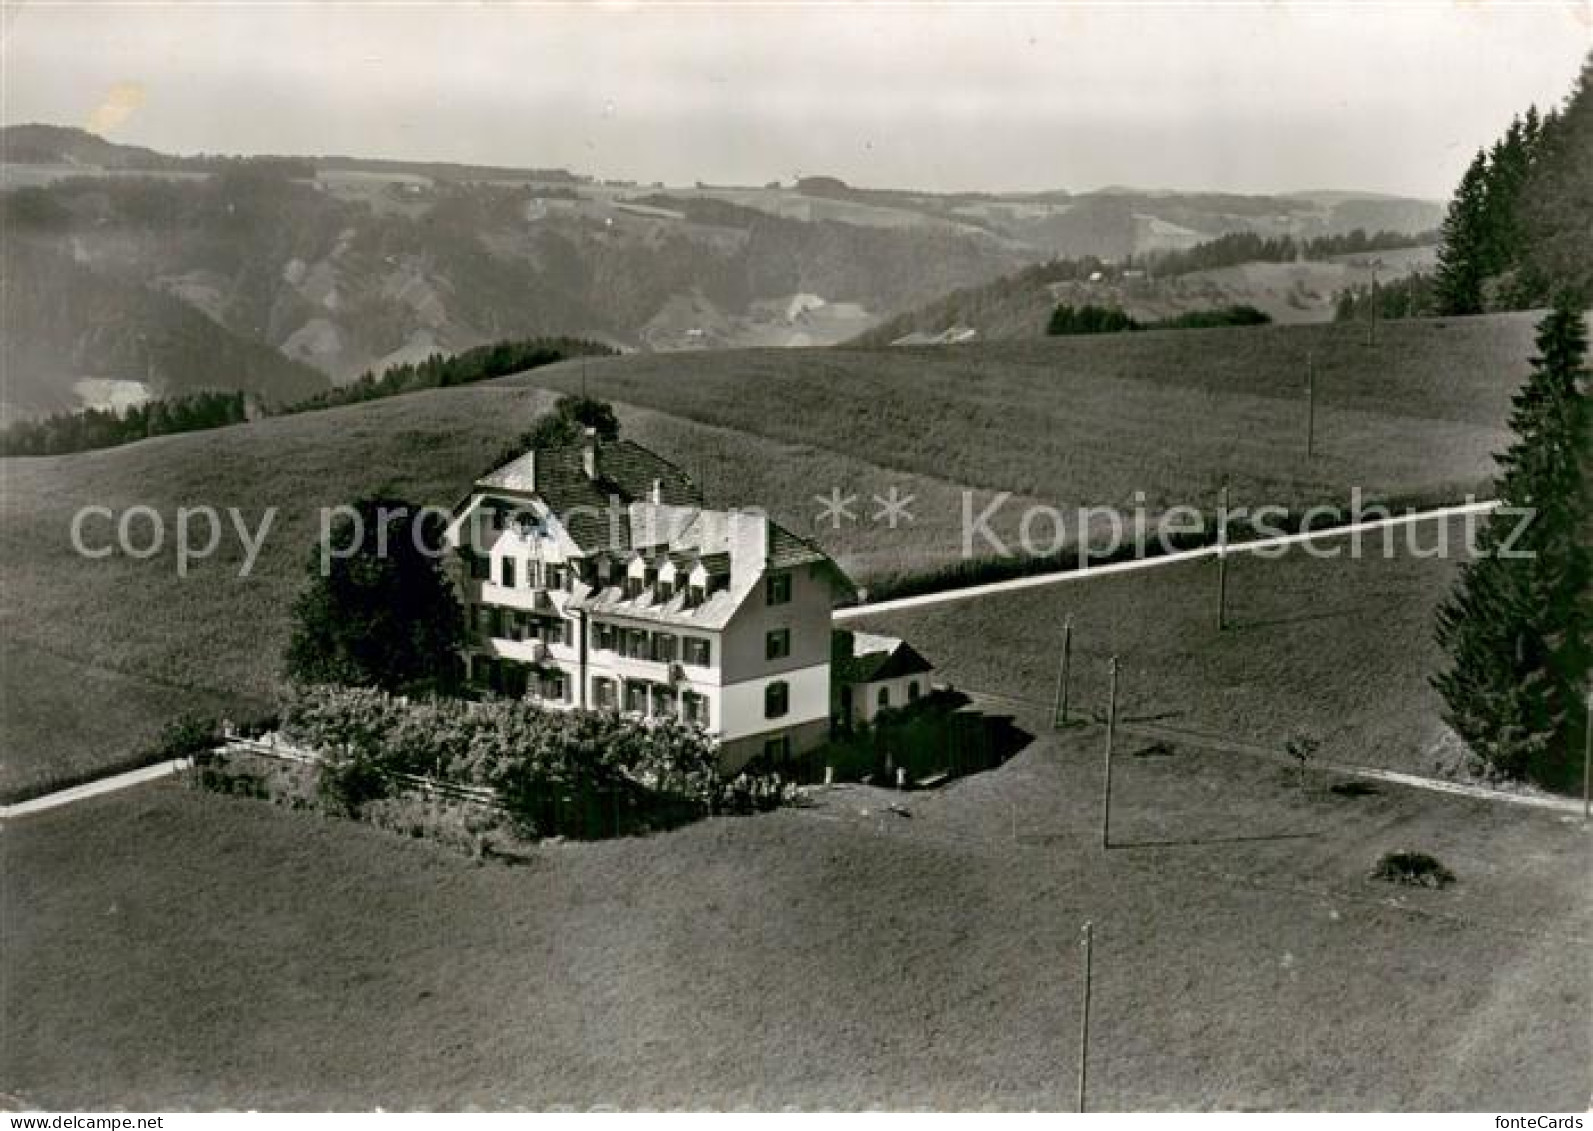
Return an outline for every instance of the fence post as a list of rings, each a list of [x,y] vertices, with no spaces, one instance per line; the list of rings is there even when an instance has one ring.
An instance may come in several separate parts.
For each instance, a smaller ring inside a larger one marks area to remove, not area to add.
[[[1217,626],[1220,632],[1225,629],[1225,612],[1227,585],[1227,518],[1229,498],[1229,490],[1225,485],[1220,491],[1218,522],[1218,581]]]
[[[1314,454],[1314,419],[1315,397],[1315,377],[1314,354],[1307,352],[1307,417],[1306,440],[1306,455],[1309,460]]]
[[[1093,923],[1087,920],[1082,926],[1083,978],[1077,1078],[1077,1111],[1082,1114],[1086,1109],[1090,1012],[1092,991]]]

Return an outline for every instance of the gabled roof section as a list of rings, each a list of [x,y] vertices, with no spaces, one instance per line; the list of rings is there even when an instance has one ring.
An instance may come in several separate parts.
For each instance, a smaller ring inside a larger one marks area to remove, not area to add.
[[[932,672],[934,667],[925,657],[905,641],[894,637],[858,632],[852,634],[852,657],[837,659],[837,676],[848,683],[866,683]]]

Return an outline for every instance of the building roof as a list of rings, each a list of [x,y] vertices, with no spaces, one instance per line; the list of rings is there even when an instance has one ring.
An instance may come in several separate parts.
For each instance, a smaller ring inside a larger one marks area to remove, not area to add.
[[[870,683],[909,675],[933,672],[933,665],[910,645],[898,638],[861,632],[851,633],[851,655],[836,657],[837,677],[849,683]]]
[[[655,484],[659,502],[670,507],[702,507],[701,491],[680,468],[640,445],[626,439],[598,442],[598,477],[594,480],[585,473],[585,444],[539,449],[524,454],[476,481],[479,491],[541,497],[582,551],[629,547],[629,524],[620,523],[624,546],[614,546],[607,508],[616,500],[620,506],[654,498]]]
[[[513,506],[516,500],[539,500],[585,556],[613,555],[623,568],[639,553],[655,566],[666,559],[687,572],[699,564],[718,579],[713,595],[691,608],[683,591],[662,603],[649,593],[627,598],[619,576],[609,574],[613,584],[577,590],[575,606],[618,616],[707,628],[723,627],[763,571],[818,565],[836,588],[853,595],[856,587],[820,548],[753,511],[716,510],[705,507],[700,490],[679,468],[638,444],[622,440],[597,443],[597,479],[587,475],[588,438],[584,443],[528,452],[477,480],[473,506],[497,495]],[[766,540],[756,533],[749,520],[766,525]]]

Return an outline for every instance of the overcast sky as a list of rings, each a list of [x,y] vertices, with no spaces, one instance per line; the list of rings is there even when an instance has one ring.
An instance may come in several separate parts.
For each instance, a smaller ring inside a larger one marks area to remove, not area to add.
[[[617,4],[38,4],[4,0],[3,120],[85,125],[118,140],[179,152],[333,153],[572,168],[604,177],[749,184],[825,172],[862,185],[947,189],[1090,188],[1113,184],[1248,191],[1347,188],[1447,197],[1469,157],[1530,103],[1553,105],[1566,95],[1593,40],[1593,1],[1405,3],[883,5]]]

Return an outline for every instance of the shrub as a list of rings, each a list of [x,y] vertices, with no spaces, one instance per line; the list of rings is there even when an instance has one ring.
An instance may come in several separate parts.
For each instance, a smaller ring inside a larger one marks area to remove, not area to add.
[[[1414,886],[1441,888],[1454,883],[1456,878],[1452,872],[1436,858],[1426,853],[1406,851],[1397,851],[1385,854],[1378,862],[1372,873],[1372,878],[1388,882]]]
[[[294,689],[283,706],[283,732],[290,741],[323,755],[323,793],[350,813],[382,794],[380,785],[394,774],[412,774],[497,791],[518,829],[528,835],[598,836],[665,825],[718,810],[724,795],[714,746],[699,730],[670,721],[638,722],[605,712],[544,710],[523,701],[495,700],[479,703],[440,698],[412,702],[369,688],[314,686]]]
[[[220,737],[220,727],[218,721],[210,716],[189,715],[181,716],[167,723],[158,741],[157,750],[163,759],[172,759],[197,756],[211,751]]]

